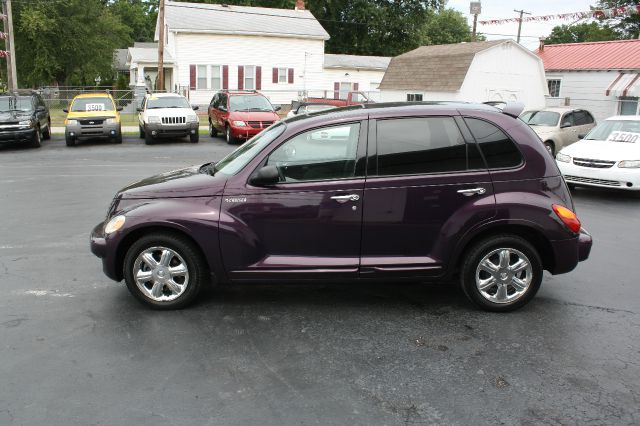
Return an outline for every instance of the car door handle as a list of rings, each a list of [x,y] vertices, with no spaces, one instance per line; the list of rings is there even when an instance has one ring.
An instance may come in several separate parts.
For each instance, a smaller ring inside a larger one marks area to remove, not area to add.
[[[457,192],[466,196],[479,195],[486,193],[486,189],[482,187],[477,187],[479,188],[466,189],[458,190]]]
[[[339,203],[345,203],[349,201],[358,201],[360,198],[360,196],[356,194],[350,194],[346,195],[342,195],[332,196],[331,199],[336,201]]]

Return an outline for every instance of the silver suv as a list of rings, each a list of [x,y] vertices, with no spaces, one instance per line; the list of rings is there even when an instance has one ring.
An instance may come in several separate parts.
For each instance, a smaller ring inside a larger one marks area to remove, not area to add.
[[[557,108],[547,108],[539,110],[532,110],[526,111],[519,116],[525,123],[529,124],[542,140],[546,148],[553,156],[563,148],[583,138],[597,123],[590,112],[582,109],[555,107]]]

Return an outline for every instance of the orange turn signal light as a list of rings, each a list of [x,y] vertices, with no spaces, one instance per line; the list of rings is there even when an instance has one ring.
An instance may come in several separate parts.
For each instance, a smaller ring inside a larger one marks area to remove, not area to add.
[[[577,233],[581,230],[581,223],[574,212],[563,206],[554,204],[552,206],[553,210],[560,219],[572,232]]]

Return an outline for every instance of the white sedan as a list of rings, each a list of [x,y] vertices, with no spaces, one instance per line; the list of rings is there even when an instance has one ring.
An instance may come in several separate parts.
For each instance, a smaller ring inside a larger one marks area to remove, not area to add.
[[[581,140],[561,150],[556,157],[556,161],[566,181],[569,186],[589,186],[640,191],[640,116],[614,116],[599,124]]]

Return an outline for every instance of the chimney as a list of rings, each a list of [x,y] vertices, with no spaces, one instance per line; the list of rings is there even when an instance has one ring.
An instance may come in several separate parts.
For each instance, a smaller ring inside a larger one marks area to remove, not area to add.
[[[303,0],[298,0],[296,1],[295,10],[305,10],[305,1]]]
[[[543,36],[539,38],[539,52],[544,52],[545,43],[545,39],[547,39]]]

